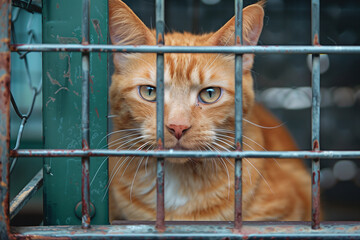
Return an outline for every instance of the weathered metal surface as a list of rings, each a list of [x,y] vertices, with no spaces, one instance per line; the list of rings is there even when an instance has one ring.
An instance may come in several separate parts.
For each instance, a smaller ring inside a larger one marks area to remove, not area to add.
[[[9,172],[10,168],[9,159],[10,129],[10,52],[9,48],[10,38],[10,27],[11,9],[10,0],[2,0],[0,3],[1,20],[0,29],[0,239],[4,240],[8,239],[8,233],[10,229],[9,224]]]
[[[137,52],[154,53],[225,53],[243,54],[247,53],[262,54],[360,54],[360,46],[311,46],[307,45],[299,46],[300,45],[292,46],[214,46],[144,46],[98,45],[94,44],[87,46],[83,46],[80,44],[26,44],[22,45],[11,45],[11,51],[27,51],[50,52],[79,52],[83,51],[96,52],[124,52],[133,53]]]
[[[46,239],[58,237],[64,239],[70,238],[75,239],[150,239],[233,239],[360,239],[360,226],[358,223],[344,222],[324,222],[321,229],[312,231],[310,222],[244,222],[241,231],[237,233],[232,232],[233,222],[220,222],[216,223],[208,222],[199,222],[192,224],[189,222],[166,222],[166,230],[160,234],[155,228],[154,223],[146,223],[136,224],[136,222],[127,222],[128,225],[94,226],[90,229],[83,229],[79,226],[36,227],[20,227],[12,228],[13,235],[15,239]]]
[[[236,54],[235,57],[235,141],[234,143],[236,150],[240,151],[243,149],[242,144],[242,130],[243,108],[242,78],[243,76],[243,54]],[[234,217],[234,231],[241,231],[242,221],[242,158],[235,158],[235,185],[234,192],[235,190],[234,198],[235,196]],[[242,18],[243,0],[235,0],[235,46],[243,46],[242,25]]]
[[[312,55],[312,151],[320,151],[320,103],[321,99],[320,92],[320,54]],[[320,229],[320,159],[312,159],[312,229]],[[320,27],[320,0],[312,0],[311,9],[312,15],[311,19],[312,25],[312,43],[314,46],[318,46],[320,41],[319,37]]]
[[[45,148],[59,148],[63,149],[82,148],[82,144],[88,145],[90,141],[93,148],[103,148],[106,144],[106,140],[101,140],[107,135],[107,108],[108,58],[106,53],[90,53],[89,66],[89,80],[90,84],[89,95],[90,102],[88,106],[90,110],[89,126],[91,130],[89,139],[86,143],[82,141],[82,125],[81,121],[82,97],[82,62],[81,53],[43,53],[43,114],[44,142]],[[81,158],[76,157],[56,159],[50,157],[44,159],[44,201],[45,225],[62,225],[81,224],[81,220],[75,214],[74,209],[81,199],[81,187],[82,170]],[[82,1],[62,0],[63,1],[47,0],[43,2],[43,43],[58,43],[62,44],[75,43],[87,47],[81,44],[82,39]],[[96,214],[91,220],[92,224],[108,224],[108,201],[106,187],[108,181],[106,156],[99,158],[91,158],[90,171],[91,188],[90,193],[92,202],[96,208]],[[90,44],[107,44],[107,34],[108,18],[107,1],[92,1],[90,12]]]
[[[11,219],[16,216],[16,215],[26,204],[35,194],[42,186],[43,184],[43,170],[41,169],[33,178],[20,192],[11,202],[10,205],[10,217]]]
[[[164,54],[158,52],[157,56],[156,75],[156,87],[157,91],[156,104],[157,138],[158,146],[158,150],[162,150],[164,141]],[[164,179],[165,175],[164,168],[164,158],[159,157],[161,158],[157,158],[157,177],[156,186],[157,184],[156,193],[156,229],[159,231],[165,231],[165,225],[164,221],[165,217],[164,200],[165,195],[164,190]],[[164,0],[156,0],[156,38],[158,46],[161,47],[165,45],[164,40],[165,24],[164,15],[165,11]]]
[[[317,152],[311,151],[274,151],[270,152],[258,151],[240,151],[226,152],[222,151],[216,152],[186,151],[164,150],[160,151],[156,150],[147,151],[131,150],[109,150],[91,149],[87,150],[77,149],[23,149],[21,150],[16,150],[10,151],[10,156],[15,157],[30,157],[28,156],[37,157],[59,157],[70,156],[74,157],[93,156],[138,156],[142,157],[145,156],[163,158],[169,157],[178,158],[188,158],[192,157],[196,158],[212,158],[216,157],[239,158],[300,158],[309,159],[313,158],[328,159],[340,159],[344,158],[351,159],[360,159],[360,151],[321,151]]]
[[[90,52],[82,52],[82,113],[81,126],[82,124],[82,149],[87,151],[90,147],[89,112],[89,58]],[[90,176],[89,172],[90,162],[90,157],[82,157],[82,163],[81,188],[82,210],[82,228],[90,228]],[[89,0],[83,0],[82,3],[82,44],[86,46],[89,44],[90,9]]]

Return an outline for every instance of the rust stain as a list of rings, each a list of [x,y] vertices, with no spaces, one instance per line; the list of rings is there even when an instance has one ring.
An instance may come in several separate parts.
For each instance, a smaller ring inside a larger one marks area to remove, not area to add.
[[[97,118],[99,118],[99,113],[97,108],[95,108],[95,111],[97,115]]]
[[[9,90],[10,86],[10,77],[9,73],[4,73],[0,78],[0,112],[5,115],[6,114],[8,114],[9,110],[10,92]]]
[[[80,94],[74,90],[73,89],[73,93],[78,96],[80,96]]]
[[[158,43],[159,45],[163,45],[164,43],[163,36],[160,32],[158,35]]]
[[[241,46],[240,36],[236,36],[236,45],[240,45]]]
[[[84,138],[82,141],[82,148],[85,149],[89,149],[89,146],[86,140]]]
[[[47,75],[51,83],[51,84],[56,85],[58,85],[59,87],[63,87],[62,86],[56,79],[52,78],[49,72],[47,72]]]
[[[66,73],[65,72],[63,76],[64,78],[68,78],[69,83],[72,85],[73,85],[73,83],[71,77],[71,63],[69,54],[64,55],[62,56],[61,54],[60,58],[63,59],[66,57],[68,58],[68,70]]]
[[[56,95],[59,91],[64,90],[69,91],[69,89],[65,87],[60,87],[59,89],[55,91],[55,93]]]
[[[314,140],[313,145],[313,151],[319,151],[319,142],[316,138],[316,140]]]
[[[318,46],[320,46],[319,39],[319,38],[318,34],[315,34],[313,41],[313,45]]]
[[[10,39],[8,38],[1,38],[0,42],[5,44],[8,45],[10,44]]]
[[[240,142],[237,142],[236,145],[236,151],[242,151],[242,147]]]
[[[56,99],[52,97],[49,97],[49,99],[46,103],[46,108],[50,102],[55,102]]]
[[[163,150],[163,144],[161,138],[159,138],[158,141],[158,150]]]
[[[100,44],[100,39],[103,39],[103,37],[100,26],[100,23],[98,19],[92,19],[91,21],[94,28],[98,36],[98,44]],[[98,56],[100,61],[101,61],[101,54],[102,53],[98,52]]]

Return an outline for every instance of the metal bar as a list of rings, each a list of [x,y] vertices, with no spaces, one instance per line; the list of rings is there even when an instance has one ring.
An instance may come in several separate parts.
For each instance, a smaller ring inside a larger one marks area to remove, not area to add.
[[[321,99],[320,92],[320,54],[312,55],[312,151],[320,151],[320,103]],[[312,160],[312,229],[320,229],[320,159],[316,158]],[[311,12],[312,14],[311,20],[312,26],[312,43],[314,46],[318,46],[320,41],[319,37],[320,19],[320,0],[312,0]]]
[[[156,88],[157,93],[156,106],[157,135],[158,149],[161,150],[163,149],[164,139],[164,53],[157,53]],[[157,202],[156,209],[156,229],[159,231],[165,231],[165,220],[164,197],[164,166],[165,162],[163,157],[159,157],[161,158],[157,158],[157,187],[156,198]],[[165,43],[164,34],[165,29],[164,14],[165,11],[164,0],[156,0],[156,34],[157,46],[163,47]]]
[[[34,4],[30,4],[27,2],[20,0],[12,0],[12,5],[16,7],[22,8],[32,13],[34,12],[38,13],[42,13],[42,7],[39,6]]]
[[[243,71],[242,67],[243,61],[243,54],[236,54],[235,57],[235,143],[234,143],[237,151],[242,151],[242,120],[243,116],[242,91],[242,77]],[[235,201],[234,212],[234,231],[239,232],[242,226],[242,158],[235,158],[235,186],[234,190],[235,192],[234,197],[235,195],[234,203]],[[243,42],[242,31],[242,18],[243,0],[235,0],[235,46],[242,46]]]
[[[94,225],[91,229],[85,230],[78,226],[54,226],[48,227],[44,226],[36,227],[13,227],[12,230],[14,239],[41,239],[58,238],[65,239],[69,238],[74,239],[118,239],[116,238],[133,239],[250,239],[289,239],[293,238],[298,239],[360,239],[360,227],[358,222],[326,222],[322,223],[322,228],[316,231],[312,230],[310,226],[310,222],[243,222],[242,232],[233,234],[232,229],[233,222],[198,222],[194,225],[189,222],[167,222],[167,229],[162,233],[157,232],[153,222],[142,223],[130,222],[126,222],[122,225],[98,226]]]
[[[162,150],[162,151],[157,150],[149,151],[127,150],[115,150],[93,149],[86,150],[78,149],[23,149],[19,150],[10,150],[10,157],[66,157],[70,156],[75,157],[83,157],[87,156],[91,157],[106,156],[123,156],[152,157],[163,158],[167,157],[176,158],[215,158],[219,157],[236,158],[302,158],[307,159],[316,158],[325,159],[329,158],[334,159],[340,159],[344,158],[351,159],[360,159],[360,151],[321,151],[317,152],[311,151],[273,151],[269,152],[261,151],[239,151],[227,152],[223,151],[217,152],[185,151]]]
[[[10,138],[10,61],[10,52],[9,45],[10,41],[11,15],[11,5],[10,0],[2,0],[0,6],[1,18],[2,18],[0,26],[0,103],[0,181],[0,239],[9,239],[10,228],[9,219],[9,178],[10,164],[9,160]]]
[[[360,46],[311,46],[307,45],[285,46],[240,46],[242,47],[234,46],[150,46],[146,45],[138,46],[102,45],[94,44],[86,46],[78,44],[25,44],[23,45],[11,45],[11,51],[20,51],[43,52],[81,52],[85,51],[92,52],[118,52],[137,53],[141,52],[146,53],[224,53],[243,54],[247,53],[262,54],[360,54]]]
[[[90,147],[89,126],[89,52],[82,52],[82,149],[87,151]],[[89,170],[90,160],[89,156],[83,156],[82,159],[82,172],[81,181],[82,185],[81,189],[82,201],[82,228],[90,228],[90,189]],[[82,3],[83,10],[82,27],[82,45],[89,45],[89,35],[90,5],[89,0],[83,0]]]
[[[16,216],[16,215],[27,203],[43,185],[43,169],[40,169],[39,171],[33,178],[20,192],[11,202],[10,205],[10,217],[11,219]]]

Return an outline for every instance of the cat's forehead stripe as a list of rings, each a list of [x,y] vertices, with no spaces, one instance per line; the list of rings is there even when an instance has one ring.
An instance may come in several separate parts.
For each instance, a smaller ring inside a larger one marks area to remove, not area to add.
[[[206,62],[195,54],[165,54],[165,72],[167,72],[171,81],[176,84],[186,82],[184,83],[191,82],[197,84],[203,84],[205,80],[205,75],[204,70],[202,64],[206,66]]]

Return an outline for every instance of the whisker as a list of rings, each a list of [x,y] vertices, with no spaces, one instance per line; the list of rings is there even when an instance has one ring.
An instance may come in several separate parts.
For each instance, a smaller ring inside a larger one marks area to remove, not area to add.
[[[147,168],[149,157],[150,156],[148,156],[145,162],[145,172],[147,176]],[[152,144],[145,150],[148,150],[154,146],[154,144]]]
[[[216,133],[215,134],[216,138],[218,138],[228,142],[229,144],[230,142],[230,140],[226,139],[223,138],[235,139],[232,137],[227,135]],[[269,151],[266,149],[261,145],[254,140],[244,135],[243,136],[245,139],[250,141],[258,146],[263,150],[265,151]],[[251,150],[256,151],[258,150],[256,150],[250,146],[250,145],[243,141],[243,144],[250,148]],[[271,159],[274,161],[281,169],[281,167],[278,161],[274,158]],[[217,137],[220,136],[222,137]]]
[[[140,136],[129,140],[124,143],[123,143],[119,146],[116,148],[118,149],[129,144],[134,141],[140,139],[140,140],[135,142],[135,144],[141,141],[145,138],[144,136]],[[121,144],[119,143],[112,143],[112,144],[108,146],[111,147],[118,145],[116,144]],[[127,149],[129,149],[134,145],[134,143],[132,146]]]
[[[119,117],[119,115],[109,115],[105,117],[109,118],[112,118]]]
[[[124,129],[111,132],[104,136],[99,142],[97,146],[98,147],[103,140],[107,137],[113,134],[121,132],[130,131],[128,132],[141,130],[141,128],[135,128],[133,129]],[[139,132],[140,134],[140,131]]]
[[[132,202],[132,191],[133,187],[136,177],[137,174],[142,162],[145,157],[142,157],[140,161],[140,163],[139,163],[134,176],[133,180],[131,184],[130,191],[130,202]]]
[[[119,167],[118,164],[119,164],[121,159],[122,159],[122,157],[118,159],[117,163],[113,169],[112,173],[109,175],[111,175],[110,180],[107,185],[105,191],[104,195],[102,200],[104,200],[105,197],[107,192],[108,192],[110,186],[112,181],[117,174],[118,172],[127,161],[130,157],[131,156],[126,157],[121,163]],[[116,172],[115,170],[116,168]]]
[[[251,174],[248,167],[245,167],[247,171],[248,172],[250,185],[252,185],[252,181]]]
[[[269,151],[267,150],[262,146],[252,139],[244,135],[243,136],[243,137],[252,142],[261,148],[265,151]],[[271,159],[274,160],[277,165],[281,168],[281,167],[278,161],[274,158]],[[255,151],[251,146],[250,148],[250,145],[245,143],[244,141],[244,145],[245,144],[251,149]]]
[[[229,171],[227,166],[222,158],[218,158],[224,167],[224,168],[226,171],[228,179],[228,198],[230,198],[230,176]],[[214,146],[210,146],[212,145],[208,146],[212,148],[216,151],[219,152],[217,148]]]
[[[106,157],[102,162],[95,173],[90,183],[90,187],[91,186],[97,175],[99,171],[102,167],[106,161],[106,160],[110,158],[108,157]]]
[[[116,139],[112,141],[108,144],[109,149],[110,148],[118,144],[123,144],[121,143],[125,144],[134,140],[136,140],[140,138],[143,138],[143,136],[139,134],[131,134],[132,135],[128,135],[121,138]],[[139,135],[139,137],[133,138],[132,138],[129,140],[120,141],[123,139],[126,139],[133,136],[136,136]],[[126,141],[125,143],[123,142]]]
[[[246,158],[244,158],[258,173],[262,178],[266,184],[269,188],[272,193],[274,194],[274,193],[268,182],[258,169]]]
[[[250,121],[251,120],[248,120],[244,118],[243,119],[243,120],[257,127],[265,129],[275,129],[280,127],[284,125],[286,123],[282,123],[278,125],[274,126],[269,126],[271,127],[265,126],[263,126]]]

